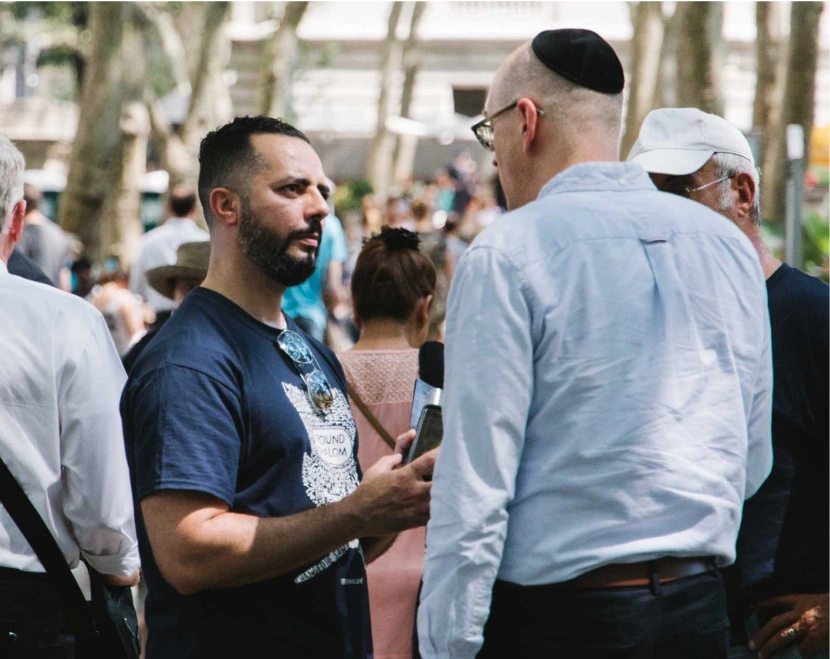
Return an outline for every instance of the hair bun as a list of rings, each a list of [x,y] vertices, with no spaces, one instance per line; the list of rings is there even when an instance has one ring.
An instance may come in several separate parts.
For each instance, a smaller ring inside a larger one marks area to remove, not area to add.
[[[407,249],[419,251],[420,239],[416,233],[403,228],[398,228],[382,227],[381,232],[379,237],[389,249]]]

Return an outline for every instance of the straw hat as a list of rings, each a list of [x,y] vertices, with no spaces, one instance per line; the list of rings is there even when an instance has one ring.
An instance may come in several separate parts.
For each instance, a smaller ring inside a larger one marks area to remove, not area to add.
[[[197,242],[188,242],[181,244],[177,251],[176,264],[161,266],[147,270],[146,275],[148,283],[151,287],[164,296],[172,299],[176,278],[204,279],[206,277],[210,258],[210,241],[199,241]]]

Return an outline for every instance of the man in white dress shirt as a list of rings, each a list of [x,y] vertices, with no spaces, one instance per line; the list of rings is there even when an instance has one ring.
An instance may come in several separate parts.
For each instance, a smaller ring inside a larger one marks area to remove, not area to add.
[[[642,167],[618,162],[624,76],[616,53],[598,35],[586,30],[545,31],[513,53],[494,77],[481,123],[473,128],[483,145],[493,150],[510,211],[482,233],[461,259],[448,302],[444,420],[445,438],[435,471],[418,630],[423,659],[577,657],[581,659],[726,659],[729,624],[719,567],[733,563],[743,501],[756,491],[770,471],[771,355],[764,275],[750,242],[736,227],[702,205],[657,190]]]
[[[24,158],[6,136],[0,135],[0,329],[3,356],[0,360],[0,457],[21,485],[57,541],[71,569],[77,566],[81,558],[113,585],[137,584],[139,563],[131,493],[118,406],[120,393],[126,378],[103,318],[90,304],[71,294],[9,274],[6,264],[22,232],[26,204],[23,200]],[[37,557],[4,509],[0,509],[0,656],[73,657],[74,638],[67,633],[65,611]]]
[[[157,327],[169,317],[174,307],[173,301],[154,290],[146,280],[146,271],[157,267],[173,265],[176,261],[176,254],[179,247],[183,242],[209,241],[209,234],[198,226],[195,221],[197,210],[197,192],[193,186],[179,185],[171,190],[169,198],[169,209],[172,215],[160,226],[153,229],[143,236],[139,248],[138,255],[130,271],[129,289],[147,301],[157,314]]]

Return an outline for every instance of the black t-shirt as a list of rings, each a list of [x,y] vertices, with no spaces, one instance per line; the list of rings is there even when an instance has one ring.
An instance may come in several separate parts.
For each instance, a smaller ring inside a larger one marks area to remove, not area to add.
[[[280,331],[261,323],[229,300],[211,290],[196,288],[140,355],[123,394],[121,408],[135,501],[161,490],[190,490],[208,493],[227,503],[232,511],[264,517],[286,516],[340,500],[355,490],[361,477],[357,459],[357,433],[347,400],[345,376],[333,353],[321,344],[303,335],[334,392],[334,404],[323,414],[312,407],[295,364],[275,345]],[[372,656],[365,567],[361,549],[357,540],[285,576],[241,587],[205,591],[187,597],[177,593],[161,576],[153,557],[137,504],[137,526],[142,562],[149,590],[145,611],[149,632],[147,659],[268,656],[278,659],[366,659]],[[289,318],[288,329],[300,331]]]
[[[828,498],[828,336],[830,290],[826,284],[784,264],[767,281],[771,328],[774,378],[772,428],[774,458],[771,474],[756,494],[745,503],[742,523],[737,543],[737,562],[727,573],[732,610],[742,616],[751,602],[782,594],[827,592],[830,513]]]

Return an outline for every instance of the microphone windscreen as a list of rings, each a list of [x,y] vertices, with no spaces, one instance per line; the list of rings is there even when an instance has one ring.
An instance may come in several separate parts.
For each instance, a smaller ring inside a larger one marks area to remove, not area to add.
[[[419,351],[419,378],[431,386],[442,389],[444,385],[444,344],[436,341],[430,341],[423,344]]]

